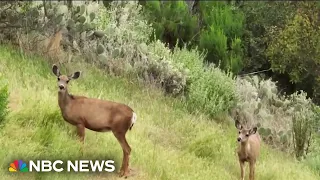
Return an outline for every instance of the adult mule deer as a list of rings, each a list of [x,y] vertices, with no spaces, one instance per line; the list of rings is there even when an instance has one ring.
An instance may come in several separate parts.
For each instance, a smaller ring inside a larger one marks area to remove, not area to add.
[[[72,95],[68,93],[68,84],[70,80],[79,78],[81,73],[78,71],[68,76],[61,74],[59,68],[54,64],[52,67],[52,72],[57,76],[58,96],[58,104],[60,108],[64,120],[73,125],[77,127],[77,133],[79,137],[81,142],[84,143],[85,132],[85,128],[98,132],[103,132],[112,131],[114,135],[117,139],[122,147],[123,153],[123,159],[121,167],[119,174],[120,177],[127,177],[129,174],[129,157],[131,150],[131,148],[128,143],[125,136],[127,131],[131,129],[136,121],[137,117],[135,112],[131,108],[126,105],[120,103],[81,96]]]
[[[255,168],[256,162],[260,153],[260,144],[261,140],[258,132],[257,131],[257,127],[254,127],[250,129],[246,129],[242,126],[238,120],[236,120],[235,123],[236,128],[239,130],[239,135],[237,139],[239,143],[237,152],[239,160],[241,172],[241,180],[244,180],[244,170],[245,162],[249,162],[250,173],[249,176],[249,180],[254,180],[255,176]]]

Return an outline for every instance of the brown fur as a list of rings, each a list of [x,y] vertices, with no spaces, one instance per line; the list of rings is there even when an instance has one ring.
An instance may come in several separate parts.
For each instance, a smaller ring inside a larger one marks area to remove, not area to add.
[[[260,153],[260,146],[261,140],[258,132],[257,131],[257,127],[255,127],[251,129],[244,129],[237,119],[235,124],[238,130],[239,130],[239,134],[238,139],[239,143],[237,151],[241,172],[241,180],[244,180],[245,173],[244,170],[245,162],[249,163],[250,172],[249,176],[249,180],[254,180],[255,176],[255,165]]]
[[[47,50],[46,51],[49,57],[52,58],[57,57],[61,54],[60,43],[62,39],[62,30],[58,30],[50,39],[50,40],[47,46]]]
[[[77,96],[69,94],[67,86],[70,80],[76,79],[80,76],[80,72],[75,72],[72,76],[61,75],[59,70],[57,66],[53,65],[52,69],[53,73],[57,76],[58,80],[58,85],[59,89],[58,94],[58,103],[61,110],[62,115],[65,121],[77,127],[78,135],[83,143],[84,142],[85,132],[85,128],[98,132],[103,132],[112,131],[115,136],[119,142],[123,150],[123,159],[122,166],[120,172],[120,176],[125,176],[126,178],[129,174],[129,157],[131,149],[125,138],[126,132],[131,129],[134,123],[132,120],[134,112],[129,106],[120,103],[81,96]]]

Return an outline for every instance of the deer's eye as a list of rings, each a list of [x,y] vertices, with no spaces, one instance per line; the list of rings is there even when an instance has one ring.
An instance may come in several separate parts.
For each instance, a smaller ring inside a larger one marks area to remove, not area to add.
[[[67,80],[66,83],[69,83],[69,80]]]
[[[246,134],[247,138],[249,135],[250,134]]]
[[[60,78],[58,76],[57,80],[60,81]]]
[[[239,135],[241,133],[239,130]]]

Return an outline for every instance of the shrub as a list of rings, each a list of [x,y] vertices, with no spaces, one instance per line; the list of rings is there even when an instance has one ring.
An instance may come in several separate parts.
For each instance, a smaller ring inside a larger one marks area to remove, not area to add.
[[[180,64],[182,65],[184,69],[187,69],[188,73],[190,70],[189,77],[193,79],[200,76],[201,71],[203,71],[204,66],[203,61],[204,63],[205,54],[199,52],[197,48],[193,48],[189,50],[186,46],[180,48],[176,45],[173,51],[173,54],[172,59],[175,63]]]
[[[204,58],[204,54],[200,54],[198,50],[195,48],[188,50],[185,44],[184,48],[180,48],[176,45],[174,49],[172,59],[176,64],[180,64],[183,68],[187,74],[186,85],[185,91],[185,95],[187,95],[188,94],[191,82],[193,82],[197,80],[203,73],[204,63],[203,65]]]
[[[183,95],[185,91],[187,85],[187,81],[188,71],[184,68],[182,64],[176,63],[174,61],[174,53],[171,53],[169,49],[161,42],[158,40],[151,43],[145,47],[144,52],[141,48],[140,58],[135,59],[134,68],[136,73],[146,81],[153,83],[159,84],[164,88],[167,93],[174,95]]]
[[[225,112],[229,110],[234,107],[237,100],[235,86],[235,82],[231,74],[227,74],[217,67],[213,65],[208,66],[203,63],[204,61],[205,54],[199,52],[196,48],[194,49],[188,50],[186,46],[180,49],[177,45],[174,49],[173,58],[174,62],[182,65],[184,69],[188,72],[187,86],[186,93],[188,104],[189,110],[194,112],[199,110],[208,114],[212,117],[216,117],[220,113]]]
[[[235,82],[229,74],[225,74],[222,70],[218,68],[213,66],[209,66],[203,70],[199,77],[192,82],[191,83],[189,89],[188,97],[188,101],[189,109],[192,111],[201,109],[200,110],[206,113],[212,117],[216,117],[220,112],[226,112],[234,106],[237,100],[235,86]]]
[[[168,48],[162,43],[159,41],[148,42],[153,31],[152,27],[146,22],[141,14],[141,6],[136,2],[130,1],[126,3],[112,2],[108,5],[109,20],[105,30],[105,37],[101,39],[100,44],[102,51],[98,53],[98,60],[103,64],[107,66],[109,72],[119,75],[131,74],[137,76],[138,78],[150,83],[155,84],[164,88],[166,92],[175,95],[183,93],[186,86],[186,73],[182,67],[172,62],[172,54]]]
[[[309,150],[310,146],[312,135],[315,131],[314,127],[315,127],[317,120],[318,122],[318,117],[316,113],[314,108],[316,108],[314,104],[312,103],[311,99],[306,98],[307,94],[303,92],[302,91],[299,95],[297,92],[291,95],[291,99],[294,109],[292,118],[293,140],[294,148],[296,157],[299,158],[305,157],[310,149]]]

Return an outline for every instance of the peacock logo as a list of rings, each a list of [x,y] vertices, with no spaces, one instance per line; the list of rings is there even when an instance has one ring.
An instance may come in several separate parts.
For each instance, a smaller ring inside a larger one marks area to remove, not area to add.
[[[21,160],[16,160],[12,163],[10,163],[9,172],[19,172],[17,171],[24,172],[28,172],[29,170],[26,164],[26,163]]]

